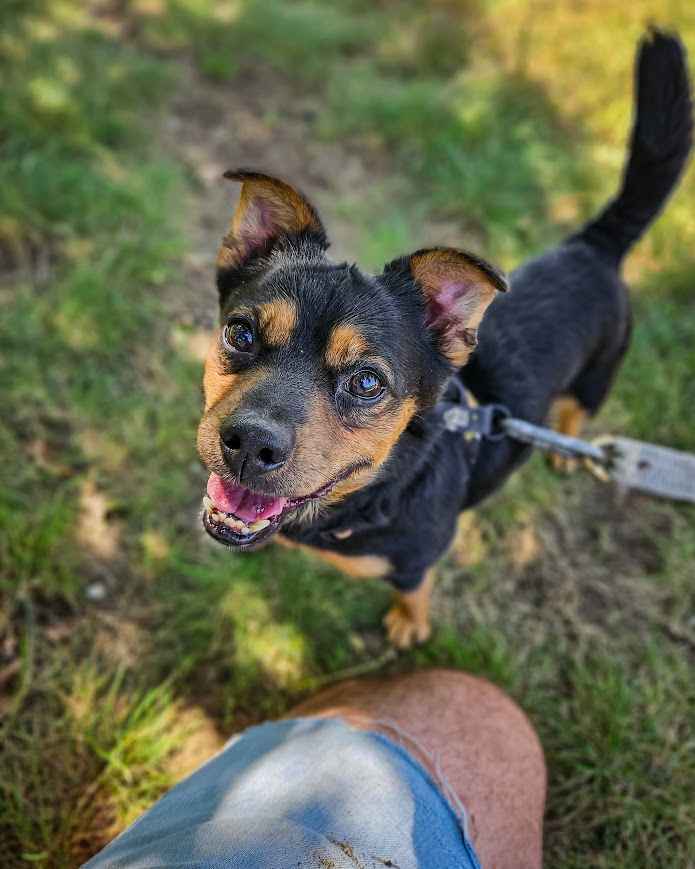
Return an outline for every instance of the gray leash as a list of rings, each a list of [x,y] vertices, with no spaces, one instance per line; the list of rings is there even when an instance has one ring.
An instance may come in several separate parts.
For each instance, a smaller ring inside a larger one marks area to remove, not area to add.
[[[538,426],[512,416],[506,407],[494,404],[475,406],[469,400],[462,385],[457,383],[451,400],[441,402],[443,423],[447,430],[460,433],[470,442],[478,444],[483,440],[500,440],[506,436],[544,451],[580,459],[591,472],[604,482],[612,481],[624,488],[638,490],[654,496],[695,503],[695,455],[669,448],[620,436],[604,435],[589,442],[578,438],[566,436],[546,427]]]
[[[522,420],[509,417],[500,420],[501,428],[508,436],[543,450],[569,457],[581,458],[592,473],[603,481],[611,480],[620,486],[641,491],[650,495],[695,503],[695,456],[681,451],[620,436],[604,435],[590,442],[560,434],[550,429],[533,425]]]
[[[500,420],[500,428],[511,438],[531,445],[544,451],[556,453],[568,457],[574,457],[588,459],[604,467],[608,461],[607,453],[603,448],[581,439],[561,434],[551,429],[537,426],[520,419],[507,417]]]

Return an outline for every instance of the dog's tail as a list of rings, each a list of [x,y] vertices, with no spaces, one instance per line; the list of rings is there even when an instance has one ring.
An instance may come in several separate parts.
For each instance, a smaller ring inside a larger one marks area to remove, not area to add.
[[[691,148],[693,126],[691,97],[685,49],[677,36],[652,29],[641,41],[637,55],[635,69],[635,115],[629,150],[629,155],[620,191],[599,215],[591,221],[575,236],[596,246],[618,263],[661,210],[684,168]]]

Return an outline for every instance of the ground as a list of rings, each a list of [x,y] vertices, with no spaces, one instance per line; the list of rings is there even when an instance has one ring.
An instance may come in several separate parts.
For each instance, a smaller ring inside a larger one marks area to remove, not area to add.
[[[200,533],[198,513],[204,476],[194,450],[202,348],[214,317],[213,259],[233,205],[234,189],[219,178],[226,167],[257,166],[291,179],[318,203],[338,255],[374,267],[427,243],[466,244],[508,268],[552,242],[603,202],[618,180],[629,116],[630,63],[634,44],[646,18],[675,23],[695,49],[695,26],[688,11],[648,2],[556,4],[501,0],[492,3],[234,2],[138,0],[104,3],[10,3],[0,38],[0,64],[8,84],[0,115],[0,380],[3,392],[0,482],[0,852],[5,866],[75,867],[241,726],[284,711],[315,688],[348,675],[445,664],[481,673],[507,689],[528,711],[546,748],[550,777],[545,853],[549,867],[685,866],[695,864],[695,808],[692,795],[695,516],[693,509],[614,490],[587,475],[559,477],[537,456],[480,510],[465,515],[434,592],[434,636],[419,650],[398,656],[387,647],[380,624],[390,596],[383,585],[351,582],[298,554],[276,550],[233,559]],[[627,263],[636,306],[636,337],[613,393],[591,430],[616,432],[695,450],[695,319],[692,306],[695,177],[690,172],[666,213]]]

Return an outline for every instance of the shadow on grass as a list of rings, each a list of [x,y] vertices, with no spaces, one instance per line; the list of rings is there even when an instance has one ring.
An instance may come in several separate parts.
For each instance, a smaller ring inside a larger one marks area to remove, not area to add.
[[[172,661],[182,670],[181,691],[192,690],[192,698],[227,723],[237,717],[247,720],[281,713],[290,701],[315,686],[320,679],[360,664],[368,664],[386,651],[380,628],[380,615],[385,609],[389,591],[380,583],[349,583],[328,569],[322,569],[302,555],[273,550],[251,556],[212,555],[197,562],[180,562],[174,575],[162,576],[157,585],[163,600],[165,631],[176,643],[160,661],[164,672]]]

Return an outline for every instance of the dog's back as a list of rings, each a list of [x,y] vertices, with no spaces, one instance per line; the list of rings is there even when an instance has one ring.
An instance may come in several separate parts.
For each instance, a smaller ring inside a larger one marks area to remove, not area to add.
[[[685,51],[677,37],[653,31],[642,42],[637,53],[635,83],[635,119],[621,189],[603,211],[563,243],[517,269],[511,276],[511,292],[492,303],[481,326],[479,349],[461,376],[479,400],[505,403],[515,415],[538,423],[547,418],[553,400],[565,395],[575,404],[567,433],[576,434],[582,418],[595,412],[604,400],[630,340],[630,308],[626,289],[620,278],[619,267],[626,253],[661,211],[685,166],[692,144],[692,106]],[[509,443],[505,449],[488,448],[478,464],[480,474],[472,482],[469,504],[477,502],[490,491],[525,457],[525,448]]]

